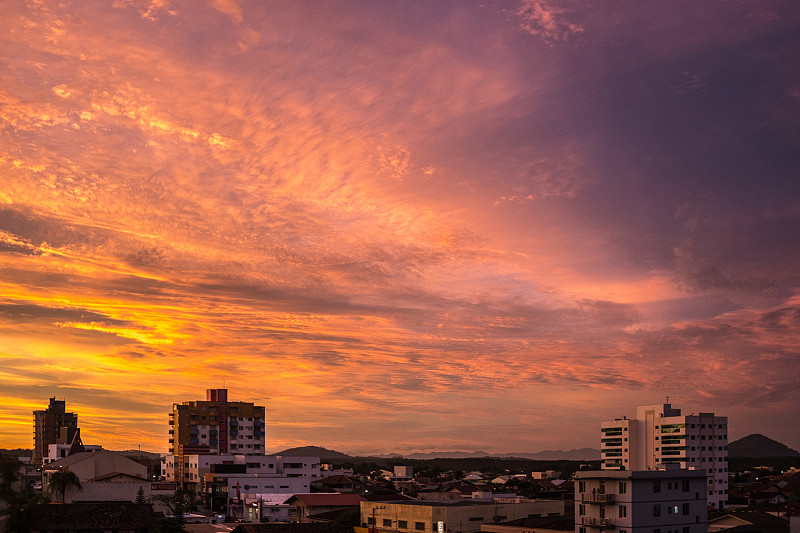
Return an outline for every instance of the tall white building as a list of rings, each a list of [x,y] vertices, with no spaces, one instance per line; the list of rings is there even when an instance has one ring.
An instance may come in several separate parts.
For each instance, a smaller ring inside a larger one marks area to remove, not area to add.
[[[727,500],[728,476],[728,437],[727,418],[709,413],[682,415],[680,409],[673,408],[668,402],[662,405],[638,406],[635,418],[625,417],[601,423],[601,458],[603,470],[655,470],[665,465],[674,464],[683,469],[704,469],[708,478],[706,489],[708,504],[723,509]]]
[[[670,464],[662,470],[618,471],[580,471],[575,473],[575,533],[600,533],[604,531],[614,531],[620,533],[707,533],[707,504],[705,486],[705,473],[701,470],[684,470]]]

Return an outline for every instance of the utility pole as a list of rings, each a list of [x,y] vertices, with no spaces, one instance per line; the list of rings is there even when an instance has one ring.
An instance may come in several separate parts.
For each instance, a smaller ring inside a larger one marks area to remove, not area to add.
[[[377,529],[376,527],[377,525],[375,516],[376,510],[383,509],[387,508],[384,506],[374,506],[372,510],[372,532],[370,533],[376,533]]]

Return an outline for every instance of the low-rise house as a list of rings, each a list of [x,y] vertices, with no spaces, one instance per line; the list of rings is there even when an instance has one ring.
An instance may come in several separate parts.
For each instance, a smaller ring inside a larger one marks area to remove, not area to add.
[[[271,523],[267,524],[240,524],[233,529],[230,533],[353,533],[351,528],[327,522],[325,523],[297,523],[275,524]]]
[[[374,502],[361,502],[361,527],[355,528],[356,533],[441,533],[449,530],[464,533],[479,532],[481,524],[494,523],[523,518],[564,514],[564,501],[529,500],[518,498],[499,498],[490,501],[480,500],[442,501]]]
[[[717,533],[723,531],[726,533],[789,533],[790,528],[787,520],[762,511],[752,511],[736,510],[728,514],[721,516],[709,521],[708,528],[708,533]]]
[[[320,479],[311,482],[311,487],[320,492],[357,493],[363,491],[363,484],[350,477],[342,475],[336,475]]]
[[[365,501],[364,498],[356,494],[324,493],[316,493],[312,494],[296,494],[285,503],[296,507],[295,515],[290,516],[291,519],[301,523],[315,522],[315,515],[348,508],[351,507],[358,507],[361,502]]]
[[[535,471],[531,473],[531,479],[553,479],[558,478],[563,474],[559,471],[551,470],[544,471]]]
[[[574,532],[574,517],[561,515],[559,516],[545,517],[525,518],[517,520],[499,523],[481,524],[481,533],[563,533],[567,531]]]
[[[159,483],[147,479],[147,467],[116,452],[103,450],[96,452],[83,452],[71,455],[42,467],[42,482],[43,490],[47,490],[53,473],[63,471],[75,473],[82,487],[68,487],[64,494],[64,503],[87,502],[134,502],[140,492],[146,501],[155,496],[174,494],[177,486],[173,483]],[[156,501],[156,508],[159,512],[167,510]]]

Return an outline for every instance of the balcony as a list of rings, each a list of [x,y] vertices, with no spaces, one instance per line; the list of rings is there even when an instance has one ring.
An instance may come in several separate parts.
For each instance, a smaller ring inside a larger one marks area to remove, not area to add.
[[[607,504],[613,503],[614,499],[614,494],[607,494],[592,492],[594,493],[590,493],[581,493],[581,501],[584,503]]]
[[[581,524],[584,526],[594,527],[603,529],[606,528],[612,528],[614,525],[614,521],[608,518],[590,517],[582,517]]]

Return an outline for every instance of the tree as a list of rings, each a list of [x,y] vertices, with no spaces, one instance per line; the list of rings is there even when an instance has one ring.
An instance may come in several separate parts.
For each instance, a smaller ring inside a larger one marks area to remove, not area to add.
[[[352,507],[344,510],[333,520],[333,523],[345,529],[352,530],[353,527],[358,527],[360,524],[360,509],[356,507]]]
[[[8,516],[6,522],[6,532],[11,533],[27,533],[30,529],[30,521],[39,505],[47,502],[47,498],[39,492],[32,492],[24,491],[22,492],[12,492],[3,498],[8,504],[7,512]]]
[[[59,494],[61,503],[64,503],[65,499],[65,493],[70,487],[74,487],[81,491],[81,484],[79,478],[74,472],[66,471],[56,471],[51,474],[48,483],[48,490],[52,493]]]
[[[140,504],[141,504],[145,503],[144,492],[143,488],[144,487],[140,486],[137,492],[135,503]]]
[[[0,457],[0,499],[7,503],[6,532],[11,533],[25,533],[30,531],[30,520],[39,504],[44,503],[45,499],[41,493],[31,493],[26,484],[20,492],[14,491],[14,485],[19,479],[19,468],[21,464],[16,457],[10,458]]]
[[[0,495],[12,490],[13,485],[19,478],[18,472],[21,464],[17,458],[2,456],[4,457],[0,457]]]
[[[177,533],[185,531],[183,527],[185,523],[184,512],[184,502],[185,494],[182,489],[177,489],[173,496],[161,495],[155,495],[151,499],[164,503],[172,513],[172,517],[165,517],[158,526],[159,533]]]

